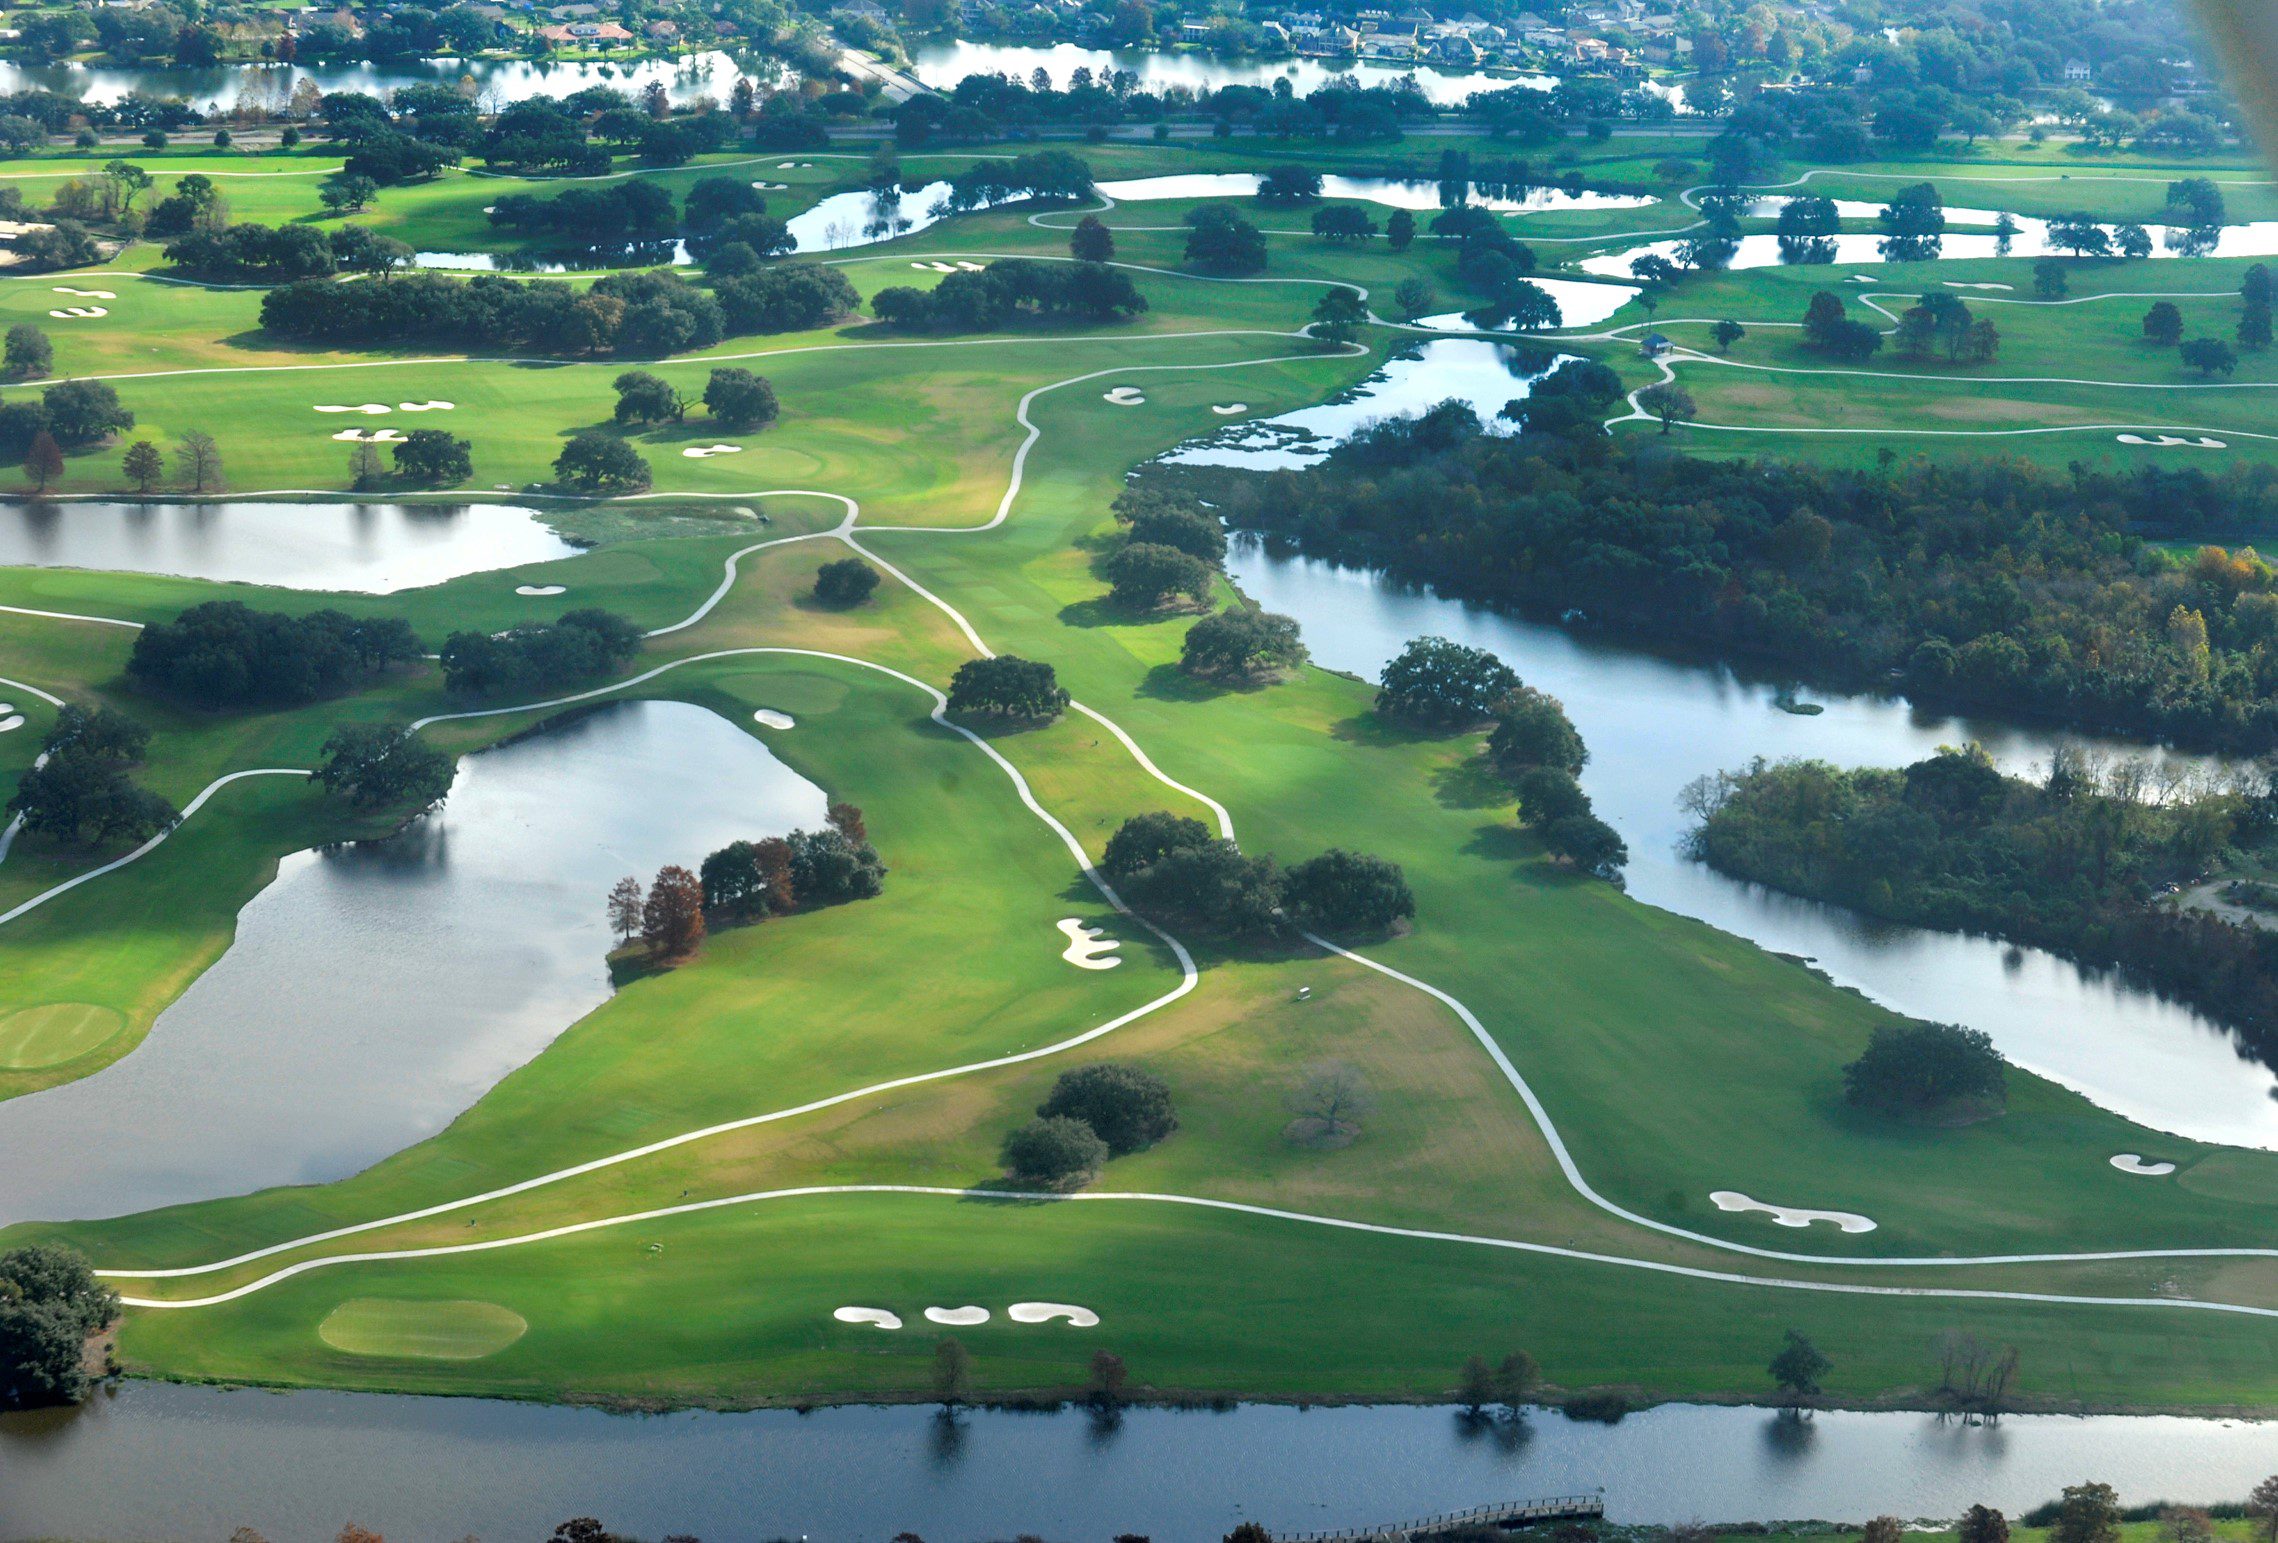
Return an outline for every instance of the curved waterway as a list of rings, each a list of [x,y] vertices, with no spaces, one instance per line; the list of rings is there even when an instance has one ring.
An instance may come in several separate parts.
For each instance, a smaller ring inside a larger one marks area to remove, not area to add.
[[[434,584],[460,575],[570,557],[580,550],[549,527],[535,510],[505,505],[307,504],[225,502],[209,504],[41,502],[0,504],[0,566],[68,567],[263,584],[296,589],[386,593]]]
[[[1712,923],[1774,951],[1807,957],[1833,977],[1908,1015],[1983,1028],[2011,1059],[2145,1125],[2198,1139],[2278,1150],[2278,1074],[2242,1054],[2222,1027],[2164,998],[2043,952],[1979,938],[1875,922],[1850,911],[1732,880],[1678,853],[1687,820],[1676,800],[1693,777],[1746,765],[1752,758],[1814,757],[1845,766],[1897,766],[1925,757],[1940,746],[1978,740],[2007,771],[2044,769],[2058,745],[2078,745],[2109,755],[2145,754],[2143,746],[1981,718],[1925,712],[1893,697],[1800,693],[1824,711],[1810,717],[1783,710],[1780,684],[1700,661],[1663,657],[1579,632],[1415,591],[1370,572],[1268,551],[1256,539],[1237,541],[1228,569],[1243,591],[1268,609],[1297,617],[1316,662],[1372,679],[1409,638],[1434,633],[1495,652],[1528,682],[1563,700],[1592,752],[1582,780],[1600,812],[1629,844],[1628,888],[1642,901]]]
[[[1617,1523],[1954,1516],[1974,1502],[2017,1513],[2088,1477],[2114,1484],[2124,1503],[2235,1501],[2270,1470],[2277,1429],[2261,1423],[2146,1417],[2013,1417],[1986,1428],[1915,1414],[1822,1413],[1801,1422],[1759,1409],[1667,1405],[1603,1427],[1538,1413],[1515,1425],[1473,1425],[1446,1408],[1402,1406],[1313,1409],[1250,1405],[1219,1413],[1139,1410],[1106,1427],[1081,1414],[972,1413],[947,1426],[928,1409],[865,1407],[643,1417],[473,1400],[132,1384],[77,1411],[0,1416],[0,1536],[222,1538],[241,1525],[273,1538],[324,1538],[350,1519],[393,1538],[540,1537],[566,1516],[591,1515],[631,1535],[694,1534],[715,1543],[782,1536],[878,1543],[907,1528],[928,1537],[1101,1538],[1128,1531],[1168,1540],[1214,1539],[1246,1519],[1278,1531],[1376,1525],[1494,1501],[1602,1491]]]
[[[727,841],[820,824],[827,800],[734,724],[688,703],[618,703],[462,760],[448,802],[387,840],[286,856],[275,879],[241,910],[231,947],[160,1015],[143,1045],[102,1073],[0,1104],[0,1222],[108,1216],[276,1185],[330,1182],[435,1133],[609,995],[603,896],[618,877],[696,861]]]

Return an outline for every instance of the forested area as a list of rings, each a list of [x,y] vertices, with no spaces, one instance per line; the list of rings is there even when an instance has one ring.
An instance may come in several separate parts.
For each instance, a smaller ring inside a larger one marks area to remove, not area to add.
[[[1598,427],[1602,365],[1567,365],[1510,410],[1531,432],[1492,437],[1460,403],[1364,431],[1313,471],[1207,477],[1230,523],[1290,539],[1309,552],[1383,568],[1451,595],[1574,618],[1609,630],[1774,661],[1807,679],[1838,686],[1896,686],[1923,700],[1994,707],[2230,751],[2278,748],[2278,573],[2251,547],[2173,552],[2152,539],[2167,531],[2268,529],[2278,520],[2278,471],[2240,464],[2220,472],[2075,468],[2063,475],[2001,458],[1916,459],[1865,470],[1691,458],[1607,438]]]
[[[2236,1027],[2264,1058],[2278,1058],[2278,934],[2168,899],[2171,891],[2201,881],[2228,850],[2265,845],[2278,830],[2278,788],[2265,773],[2235,787],[2162,786],[2144,762],[2094,763],[2073,752],[2061,753],[2040,781],[2003,776],[1975,746],[1946,750],[1905,768],[1844,770],[1818,761],[1757,762],[1744,771],[1700,779],[1686,791],[1687,806],[1699,822],[1687,838],[1692,855],[1734,876],[1924,927],[1985,933],[2051,950],[2092,966],[2120,968]]]

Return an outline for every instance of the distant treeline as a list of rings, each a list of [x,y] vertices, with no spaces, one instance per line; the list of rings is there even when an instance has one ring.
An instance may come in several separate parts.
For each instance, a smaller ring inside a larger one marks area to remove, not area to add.
[[[1584,617],[1600,627],[1776,660],[1802,677],[1838,686],[1895,685],[1939,702],[1988,706],[2220,749],[2260,751],[2278,747],[2278,573],[2250,548],[2173,554],[2146,537],[2174,531],[2278,528],[2278,469],[2240,464],[2221,471],[2049,472],[2023,462],[1988,458],[1918,459],[1866,470],[1692,458],[1609,438],[1601,429],[1604,365],[1567,365],[1509,410],[1530,432],[1493,438],[1461,403],[1364,431],[1312,472],[1225,478],[1222,507],[1232,523],[1292,538],[1310,552],[1376,566],[1465,598]]]
[[[884,323],[913,330],[978,331],[1001,327],[1016,319],[1079,319],[1099,322],[1128,320],[1147,310],[1148,304],[1125,272],[1103,264],[1047,262],[1016,258],[999,260],[978,271],[960,271],[945,276],[931,291],[899,286],[881,290],[872,300],[873,313]]]

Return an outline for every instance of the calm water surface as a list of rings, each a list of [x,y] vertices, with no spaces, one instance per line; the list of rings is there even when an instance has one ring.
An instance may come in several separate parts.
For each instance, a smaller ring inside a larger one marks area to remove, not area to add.
[[[2066,743],[2110,754],[2141,754],[2141,747],[2050,730],[1920,711],[1895,698],[1809,693],[1824,712],[1802,717],[1777,707],[1778,686],[1716,665],[1663,658],[1572,631],[1408,590],[1370,573],[1273,553],[1251,540],[1237,543],[1228,571],[1265,608],[1298,617],[1316,661],[1372,679],[1409,638],[1434,633],[1489,650],[1565,703],[1592,752],[1583,780],[1601,814],[1621,832],[1630,848],[1629,889],[1646,902],[1698,918],[1774,950],[1809,957],[1835,978],[1906,1014],[1985,1029],[2010,1058],[2150,1127],[2207,1140],[2278,1149],[2278,1074],[2241,1054],[2221,1027],[2180,1006],[2041,952],[1980,939],[1872,922],[1853,913],[1729,879],[1677,853],[1687,821],[1676,800],[1692,778],[1762,757],[1812,756],[1847,766],[1908,764],[1944,745],[1979,740],[2005,769],[2030,772]]]
[[[1493,74],[1482,71],[1442,71],[1426,67],[1409,68],[1369,63],[1348,64],[1334,70],[1321,59],[1230,59],[1207,54],[1085,48],[1075,44],[1032,46],[988,44],[956,40],[921,44],[913,55],[912,73],[929,85],[945,90],[971,74],[1007,74],[1027,82],[1040,67],[1063,89],[1076,68],[1088,68],[1095,76],[1120,69],[1136,75],[1142,88],[1156,93],[1175,85],[1199,92],[1240,85],[1270,88],[1276,80],[1288,79],[1296,96],[1305,96],[1334,80],[1350,79],[1369,87],[1392,85],[1411,75],[1427,99],[1439,106],[1460,105],[1474,94],[1525,85],[1546,91],[1557,83],[1554,77],[1536,74]]]
[[[1106,196],[1125,202],[1224,197],[1254,197],[1263,178],[1255,173],[1190,173],[1101,182],[1097,186]],[[1473,189],[1466,201],[1475,206],[1502,212],[1582,211],[1641,208],[1660,202],[1656,197],[1587,190],[1571,193],[1559,188],[1537,186],[1522,196],[1487,196]],[[1437,181],[1322,175],[1322,198],[1362,201],[1413,211],[1437,211],[1444,206]]]
[[[445,805],[388,840],[286,857],[276,878],[240,911],[234,943],[158,1019],[144,1044],[112,1067],[76,1082],[0,1104],[0,1222],[106,1216],[277,1185],[335,1180],[433,1134],[609,995],[603,896],[618,877],[696,861],[725,842],[819,824],[826,798],[733,724],[687,703],[622,703],[465,760]]]
[[[384,593],[434,584],[463,574],[569,557],[581,550],[549,528],[535,510],[504,505],[298,504],[245,502],[202,504],[53,502],[0,505],[0,566],[69,567],[264,584],[299,589]]]
[[[2278,220],[2220,226],[2215,246],[2203,249],[2190,244],[2191,232],[2182,227],[2146,226],[2155,247],[2149,256],[2161,259],[2183,256],[2253,257],[2278,254]],[[2050,241],[2046,220],[2014,215],[2020,231],[2005,248],[1991,232],[1948,230],[1941,238],[1935,260],[2070,255]],[[1587,257],[1578,265],[1586,272],[1628,278],[1633,260],[1649,254],[1673,259],[1680,242],[1672,238]],[[1848,232],[1824,238],[1825,261],[1847,264],[1879,264],[1887,261],[1882,250],[1883,236],[1870,232]],[[1759,233],[1740,236],[1734,256],[1724,266],[1736,270],[1778,265],[1792,261],[1774,233]],[[1958,210],[1947,212],[1955,223],[1990,224],[1994,215],[1987,211]],[[1880,205],[1854,205],[1871,218]]]
[[[1281,1531],[1386,1523],[1448,1508],[1604,1488],[1609,1515],[1620,1522],[1950,1516],[1979,1501],[2016,1513],[2089,1476],[2114,1484],[2125,1503],[2235,1499],[2273,1468],[2278,1429],[2246,1422],[2114,1417],[2017,1417],[1988,1429],[1907,1414],[1821,1414],[1800,1424],[1760,1410],[1671,1405],[1600,1427],[1539,1414],[1514,1427],[1481,1431],[1445,1408],[1242,1408],[1222,1413],[1134,1411],[1109,1430],[1080,1415],[974,1414],[947,1428],[927,1409],[863,1408],[635,1417],[495,1402],[133,1385],[76,1413],[0,1417],[0,1537],[222,1537],[243,1524],[283,1543],[317,1543],[351,1518],[392,1538],[540,1538],[565,1516],[592,1515],[636,1536],[689,1532],[714,1543],[788,1536],[857,1543],[912,1529],[934,1539],[972,1539],[1032,1531],[1057,1540],[1099,1540],[1130,1530],[1173,1543],[1215,1538],[1247,1518]]]

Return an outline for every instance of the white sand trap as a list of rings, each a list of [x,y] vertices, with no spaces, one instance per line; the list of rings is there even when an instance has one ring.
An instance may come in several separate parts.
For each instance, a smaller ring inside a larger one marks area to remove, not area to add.
[[[61,309],[51,309],[48,314],[54,319],[94,319],[109,315],[107,308],[97,306],[75,306]]]
[[[705,459],[717,456],[741,452],[746,447],[730,444],[714,444],[710,445],[685,448],[681,453],[685,458],[696,459]]]
[[[397,443],[406,441],[405,435],[394,429],[365,430],[360,429],[347,429],[329,436],[337,442]]]
[[[565,585],[540,585],[524,584],[516,587],[515,592],[518,596],[529,597],[548,597],[565,593]]]
[[[789,730],[795,727],[795,719],[790,715],[776,710],[760,708],[753,713],[754,720],[764,727],[780,730]]]
[[[1017,1323],[1038,1324],[1065,1318],[1073,1328],[1094,1328],[1100,1321],[1096,1313],[1077,1305],[1045,1302],[1022,1302],[1013,1304],[1008,1310],[1008,1317]]]
[[[755,181],[750,184],[755,190],[770,191],[786,190],[789,184],[769,181]]]
[[[2013,291],[2015,286],[2007,283],[1985,282],[1971,282],[1947,280],[1943,281],[1946,287],[1984,291]]]
[[[814,163],[806,162],[785,161],[776,163],[776,169],[812,169]]]
[[[984,270],[984,265],[979,264],[968,261],[960,260],[954,265],[961,271],[979,272]]]
[[[429,400],[420,402],[403,402],[398,404],[399,410],[406,412],[446,411],[455,410],[456,404],[450,401],[438,400]]]
[[[2175,1172],[2176,1164],[2172,1162],[2148,1160],[2137,1154],[2123,1153],[2113,1156],[2110,1160],[2111,1165],[2122,1172],[2139,1176],[2163,1176]]]
[[[1210,410],[1215,414],[1221,416],[1231,416],[1248,411],[1248,404],[1240,402],[1221,404],[1214,404]]]
[[[946,274],[958,271],[958,266],[952,263],[937,261],[931,261],[926,265],[933,271]]]
[[[1105,937],[1103,929],[1088,927],[1077,918],[1065,918],[1056,923],[1057,928],[1070,940],[1061,955],[1064,961],[1083,969],[1104,970],[1116,967],[1122,961],[1112,955],[1120,946],[1119,940]]]
[[[1143,392],[1139,387],[1125,385],[1116,387],[1103,394],[1103,399],[1114,405],[1128,406],[1142,404],[1146,400]]]
[[[84,290],[66,286],[54,286],[54,292],[81,298],[109,300],[117,298],[114,292],[98,290]]]
[[[380,403],[366,403],[353,405],[331,404],[320,404],[312,406],[314,411],[327,414],[357,413],[367,415],[382,415],[392,411],[388,405]]]
[[[987,1322],[990,1316],[989,1310],[983,1307],[969,1305],[955,1308],[927,1307],[924,1315],[930,1322],[952,1326],[974,1326]]]
[[[2163,434],[2151,437],[2130,433],[2123,433],[2116,436],[2117,441],[2123,444],[2161,448],[2178,447],[2213,449],[2227,449],[2227,442],[2206,436],[2195,437]]]
[[[871,1325],[884,1330],[899,1330],[903,1325],[899,1316],[888,1310],[856,1306],[843,1306],[836,1309],[833,1314],[834,1319],[842,1323]]]
[[[1793,1228],[1803,1228],[1820,1221],[1832,1222],[1844,1233],[1863,1233],[1875,1230],[1876,1225],[1871,1219],[1855,1213],[1776,1206],[1755,1200],[1739,1191],[1716,1191],[1708,1197],[1720,1210],[1728,1212],[1760,1212],[1769,1214],[1778,1225]]]
[[[1852,275],[1847,278],[1846,282],[1862,284],[1873,284],[1878,282],[1876,277],[1865,275]]]
[[[912,261],[909,265],[913,270],[928,271],[930,266],[927,262],[921,261]]]
[[[27,720],[19,714],[10,714],[0,720],[0,733],[11,732],[22,727]]]

